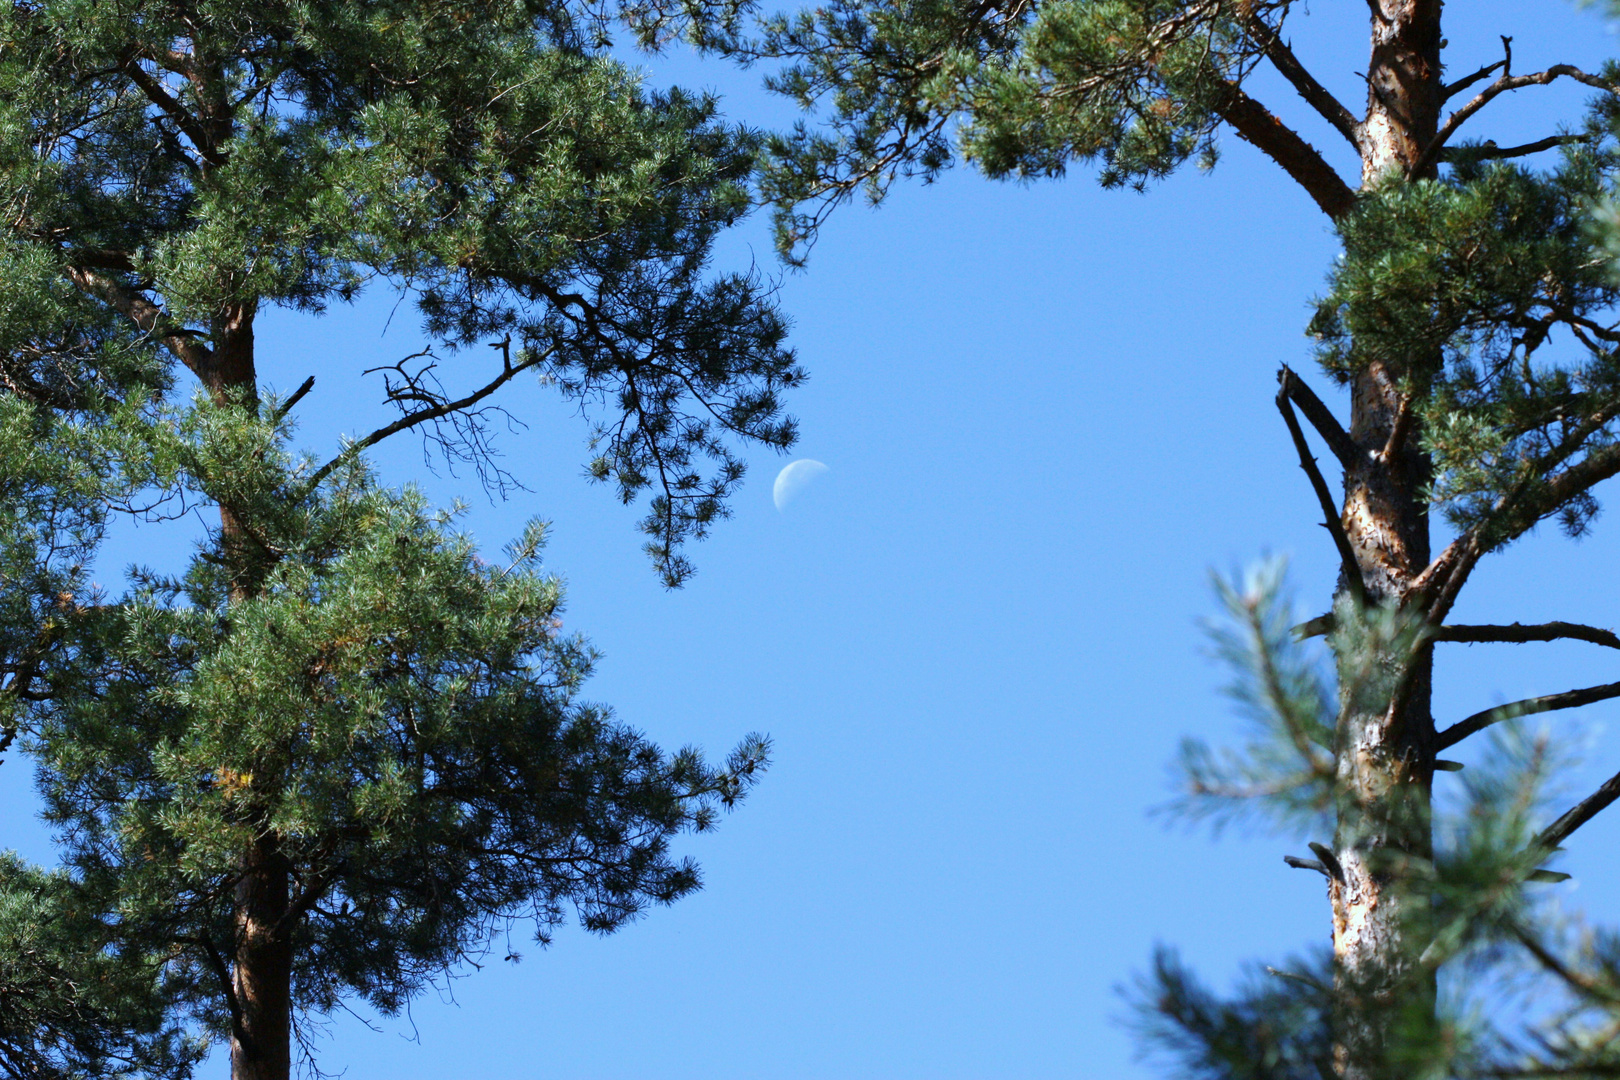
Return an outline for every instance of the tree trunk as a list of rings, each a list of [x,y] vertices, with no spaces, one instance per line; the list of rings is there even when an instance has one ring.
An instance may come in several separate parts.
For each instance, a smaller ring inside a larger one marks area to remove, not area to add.
[[[1341,703],[1336,746],[1341,793],[1334,851],[1340,870],[1330,885],[1336,966],[1335,1069],[1342,1080],[1397,1080],[1408,1074],[1396,1050],[1396,1037],[1426,1039],[1435,1029],[1435,983],[1418,959],[1430,940],[1430,898],[1423,872],[1433,863],[1430,812],[1434,728],[1430,708],[1432,654],[1427,648],[1414,660],[1405,655],[1374,658],[1395,694],[1370,697],[1353,691],[1365,659],[1340,655]],[[1346,471],[1343,524],[1358,561],[1369,605],[1398,606],[1430,559],[1427,505],[1422,494],[1431,467],[1404,412],[1398,370],[1374,364],[1353,380],[1351,434],[1358,456]],[[1381,182],[1403,182],[1434,170],[1418,164],[1436,131],[1441,103],[1440,0],[1374,0],[1367,117],[1360,131],[1364,187]]]
[[[290,866],[278,848],[275,834],[266,828],[241,857],[242,876],[235,890],[235,944],[232,967],[232,989],[235,1011],[231,1050],[232,1080],[290,1080],[292,1029],[292,928],[289,913]],[[257,406],[253,308],[246,304],[224,308],[211,322],[213,346],[206,365],[196,372],[216,405]],[[234,507],[220,506],[222,553],[232,571],[231,600],[237,602],[254,596],[262,580],[263,557]]]
[[[292,947],[290,928],[283,924],[289,901],[289,873],[271,835],[256,842],[244,855],[242,877],[236,888],[236,932],[233,983],[238,1015],[231,1044],[232,1080],[290,1080]]]

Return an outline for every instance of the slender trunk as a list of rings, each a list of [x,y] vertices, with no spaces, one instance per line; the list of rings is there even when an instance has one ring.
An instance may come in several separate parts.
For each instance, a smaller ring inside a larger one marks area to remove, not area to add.
[[[1394,656],[1375,658],[1387,679],[1401,688],[1392,700],[1355,693],[1360,660],[1341,655],[1341,685],[1345,687],[1337,733],[1341,798],[1334,847],[1341,874],[1331,884],[1337,998],[1335,1068],[1342,1080],[1396,1080],[1408,1074],[1395,1050],[1398,1039],[1426,1038],[1435,1026],[1435,978],[1418,961],[1430,938],[1430,900],[1422,871],[1432,863],[1430,808],[1434,729],[1430,709],[1431,654],[1426,649],[1416,659]],[[1427,505],[1422,496],[1430,466],[1403,412],[1400,371],[1374,364],[1353,380],[1351,435],[1359,454],[1346,473],[1343,523],[1358,559],[1369,604],[1397,606],[1430,559]],[[1440,0],[1374,0],[1368,110],[1361,134],[1363,185],[1412,179],[1414,166],[1437,129],[1440,106]]]
[[[242,875],[235,892],[235,947],[231,975],[238,1017],[231,1043],[232,1080],[291,1080],[292,934],[288,919],[290,868],[273,832],[266,829],[241,857]],[[216,405],[244,405],[252,409],[257,403],[253,328],[254,310],[248,305],[224,309],[212,324],[213,347],[210,365],[199,374]],[[255,595],[262,579],[263,555],[235,508],[220,506],[222,552],[232,571],[231,598],[236,603]]]
[[[278,853],[273,836],[264,836],[243,855],[243,875],[236,888],[236,936],[232,984],[240,1016],[232,1036],[231,1054],[232,1080],[290,1080],[292,947],[290,931],[283,923],[289,904],[289,874],[285,859]]]

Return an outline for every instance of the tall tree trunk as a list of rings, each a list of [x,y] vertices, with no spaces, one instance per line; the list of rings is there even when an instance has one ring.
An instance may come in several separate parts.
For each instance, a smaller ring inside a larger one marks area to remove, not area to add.
[[[289,875],[285,860],[277,850],[274,837],[264,835],[243,856],[243,875],[236,888],[236,937],[232,984],[239,1013],[231,1044],[232,1080],[289,1080],[291,1051],[291,996],[292,954],[290,929],[283,924],[289,904]]]
[[[1431,654],[1426,648],[1415,660],[1405,656],[1376,657],[1385,677],[1400,688],[1393,700],[1352,693],[1362,659],[1340,656],[1341,685],[1345,688],[1336,735],[1341,798],[1334,847],[1340,871],[1330,886],[1339,1009],[1336,1021],[1335,1069],[1343,1080],[1397,1080],[1407,1074],[1394,1052],[1396,1036],[1423,1038],[1434,1030],[1434,977],[1418,963],[1430,937],[1430,899],[1422,870],[1433,862],[1430,810],[1434,728],[1430,710]],[[1427,504],[1421,495],[1431,469],[1402,406],[1401,371],[1373,364],[1353,380],[1351,436],[1359,453],[1346,472],[1343,524],[1358,560],[1368,604],[1397,606],[1430,559]],[[1373,0],[1367,117],[1360,131],[1364,186],[1419,178],[1421,156],[1437,129],[1441,103],[1440,32],[1441,0]]]

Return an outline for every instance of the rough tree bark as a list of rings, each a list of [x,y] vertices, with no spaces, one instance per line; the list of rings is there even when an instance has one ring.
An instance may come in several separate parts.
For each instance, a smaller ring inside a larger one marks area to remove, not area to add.
[[[1434,755],[1434,726],[1430,709],[1431,653],[1427,647],[1416,658],[1388,658],[1397,692],[1390,703],[1345,692],[1337,728],[1338,769],[1342,792],[1333,851],[1338,864],[1330,885],[1339,1001],[1334,1066],[1343,1080],[1395,1080],[1401,1068],[1389,1053],[1392,1024],[1433,1022],[1434,974],[1421,970],[1419,958],[1429,936],[1427,891],[1409,884],[1432,859],[1430,800]],[[1354,379],[1349,436],[1354,450],[1345,464],[1343,522],[1369,604],[1400,605],[1430,560],[1429,521],[1423,493],[1430,465],[1413,435],[1400,385],[1402,372],[1375,363]],[[1358,131],[1363,188],[1391,176],[1412,180],[1434,173],[1424,155],[1437,131],[1443,91],[1440,62],[1441,0],[1371,0],[1371,53],[1366,116]],[[1341,686],[1355,682],[1348,658],[1341,658]]]

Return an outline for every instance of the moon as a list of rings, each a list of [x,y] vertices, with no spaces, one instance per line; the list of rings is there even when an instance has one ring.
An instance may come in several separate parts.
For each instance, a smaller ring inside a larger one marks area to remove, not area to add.
[[[774,482],[773,493],[773,501],[779,512],[805,487],[818,476],[828,471],[828,466],[814,459],[799,459],[782,468]]]

